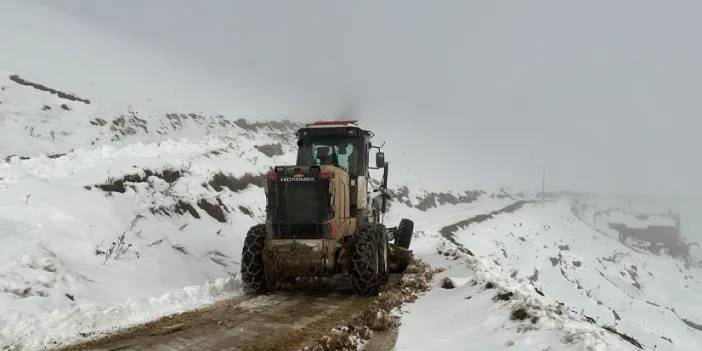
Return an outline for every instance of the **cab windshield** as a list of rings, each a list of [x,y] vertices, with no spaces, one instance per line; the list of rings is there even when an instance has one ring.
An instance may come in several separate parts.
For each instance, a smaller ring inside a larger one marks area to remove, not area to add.
[[[356,174],[358,170],[358,162],[361,156],[359,151],[360,139],[342,138],[328,138],[326,139],[305,140],[303,144],[298,151],[298,165],[304,166],[319,165],[335,165],[345,170],[350,174]]]

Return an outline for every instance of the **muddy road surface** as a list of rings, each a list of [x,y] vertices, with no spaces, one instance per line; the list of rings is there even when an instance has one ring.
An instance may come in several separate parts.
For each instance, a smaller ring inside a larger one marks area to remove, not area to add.
[[[404,279],[399,275],[392,275],[381,297],[357,297],[348,289],[339,288],[343,282],[320,288],[308,288],[296,291],[286,290],[258,296],[242,296],[222,301],[201,309],[165,317],[149,323],[126,329],[99,339],[67,347],[66,350],[275,350],[298,350],[307,347],[319,347],[321,340],[326,340],[332,328],[360,324],[366,318],[361,315],[375,315],[379,300],[393,291],[401,291]],[[381,350],[390,350],[394,345],[397,334],[395,325],[367,334],[371,336],[366,342],[366,349]],[[358,331],[366,327],[359,326]]]

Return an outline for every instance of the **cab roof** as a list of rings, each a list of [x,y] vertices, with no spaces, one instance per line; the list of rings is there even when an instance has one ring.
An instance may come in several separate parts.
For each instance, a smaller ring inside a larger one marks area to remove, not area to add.
[[[351,127],[357,127],[358,120],[339,120],[335,121],[318,121],[311,123],[306,124],[306,127],[311,128],[323,128],[344,127],[342,126]]]
[[[372,137],[374,134],[369,131],[361,129],[357,124],[358,120],[340,120],[336,121],[317,121],[312,123],[306,124],[306,127],[300,128],[297,132],[298,138],[302,138],[318,136],[332,137],[335,136],[364,136],[368,138]]]

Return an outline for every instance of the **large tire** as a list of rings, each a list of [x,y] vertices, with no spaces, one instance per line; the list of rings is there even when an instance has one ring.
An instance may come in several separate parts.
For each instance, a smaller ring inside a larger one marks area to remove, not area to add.
[[[394,245],[407,249],[409,249],[413,233],[413,229],[414,225],[412,221],[408,219],[402,219],[399,224],[395,233],[395,238]]]
[[[403,273],[406,269],[408,265],[412,262],[412,258],[411,251],[405,249],[398,246],[391,246],[388,254],[389,258],[389,267],[391,273]]]
[[[266,229],[265,225],[257,225],[250,228],[246,236],[243,248],[241,263],[241,276],[243,284],[243,289],[245,294],[256,294],[264,292],[266,288],[263,257],[263,253],[265,242]]]
[[[359,230],[354,239],[350,260],[352,284],[353,288],[355,294],[361,296],[373,296],[378,294],[383,280],[385,262],[384,262],[386,255],[381,252],[382,248],[380,241],[384,234],[384,226],[377,224],[369,224]]]

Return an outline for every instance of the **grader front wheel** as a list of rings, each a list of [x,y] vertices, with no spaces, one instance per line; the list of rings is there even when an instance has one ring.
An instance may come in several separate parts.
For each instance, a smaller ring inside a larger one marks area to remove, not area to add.
[[[385,230],[382,225],[374,224],[370,224],[359,230],[354,240],[350,258],[351,262],[351,276],[354,293],[361,296],[370,296],[377,295],[385,275],[386,259],[386,254],[381,251],[385,246],[379,244],[379,240],[385,235]]]

